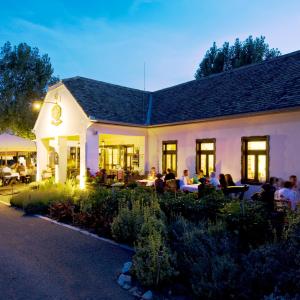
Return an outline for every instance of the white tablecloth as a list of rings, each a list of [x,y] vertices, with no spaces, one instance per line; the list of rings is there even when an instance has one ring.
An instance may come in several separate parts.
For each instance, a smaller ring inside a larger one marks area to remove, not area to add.
[[[142,180],[138,180],[136,181],[142,184],[142,185],[149,186],[154,186],[155,181],[153,180],[148,180],[144,179]]]
[[[194,192],[198,192],[198,188],[199,184],[193,184],[189,185],[182,185],[181,188],[182,191]]]

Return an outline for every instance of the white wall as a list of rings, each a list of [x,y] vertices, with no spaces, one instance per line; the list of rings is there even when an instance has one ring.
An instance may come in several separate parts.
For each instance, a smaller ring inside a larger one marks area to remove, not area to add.
[[[231,173],[235,182],[241,179],[241,137],[246,136],[253,136],[270,135],[270,176],[275,176],[288,179],[289,175],[294,174],[300,178],[300,111],[294,112],[247,117],[225,120],[214,121],[184,125],[152,128],[148,130],[149,154],[149,165],[157,167],[161,172],[162,166],[162,141],[169,140],[178,140],[178,175],[181,175],[184,169],[189,169],[191,175],[195,173],[195,155],[196,139],[209,138],[216,138],[216,169],[217,173]]]

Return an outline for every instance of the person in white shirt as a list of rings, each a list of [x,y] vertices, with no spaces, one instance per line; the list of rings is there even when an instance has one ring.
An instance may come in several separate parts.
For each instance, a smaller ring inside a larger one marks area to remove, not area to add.
[[[11,174],[12,173],[12,169],[6,165],[2,168],[2,172],[5,174]]]
[[[189,177],[189,172],[188,170],[184,170],[183,173],[183,175],[180,181],[180,187],[182,187],[184,185],[190,185],[191,183],[191,179]]]
[[[220,183],[218,179],[217,177],[216,179],[216,175],[215,172],[211,172],[209,180],[209,183],[216,188],[219,188],[220,187]]]
[[[299,203],[299,199],[297,195],[297,192],[293,190],[293,186],[291,182],[290,181],[286,181],[284,184],[284,187],[276,191],[274,197],[275,200],[285,200],[289,202],[291,210],[296,210],[297,204]]]

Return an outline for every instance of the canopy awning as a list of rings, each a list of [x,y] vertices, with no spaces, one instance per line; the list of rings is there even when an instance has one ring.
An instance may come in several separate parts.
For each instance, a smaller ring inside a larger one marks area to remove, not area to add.
[[[13,135],[5,133],[0,135],[0,151],[1,153],[10,152],[36,152],[36,143],[28,139],[23,138]]]

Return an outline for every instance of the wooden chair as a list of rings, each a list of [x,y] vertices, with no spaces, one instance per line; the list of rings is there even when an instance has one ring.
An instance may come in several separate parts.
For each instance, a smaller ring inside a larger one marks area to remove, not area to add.
[[[167,191],[176,192],[177,190],[177,184],[176,179],[170,179],[172,180],[168,180],[166,181],[165,190]]]

